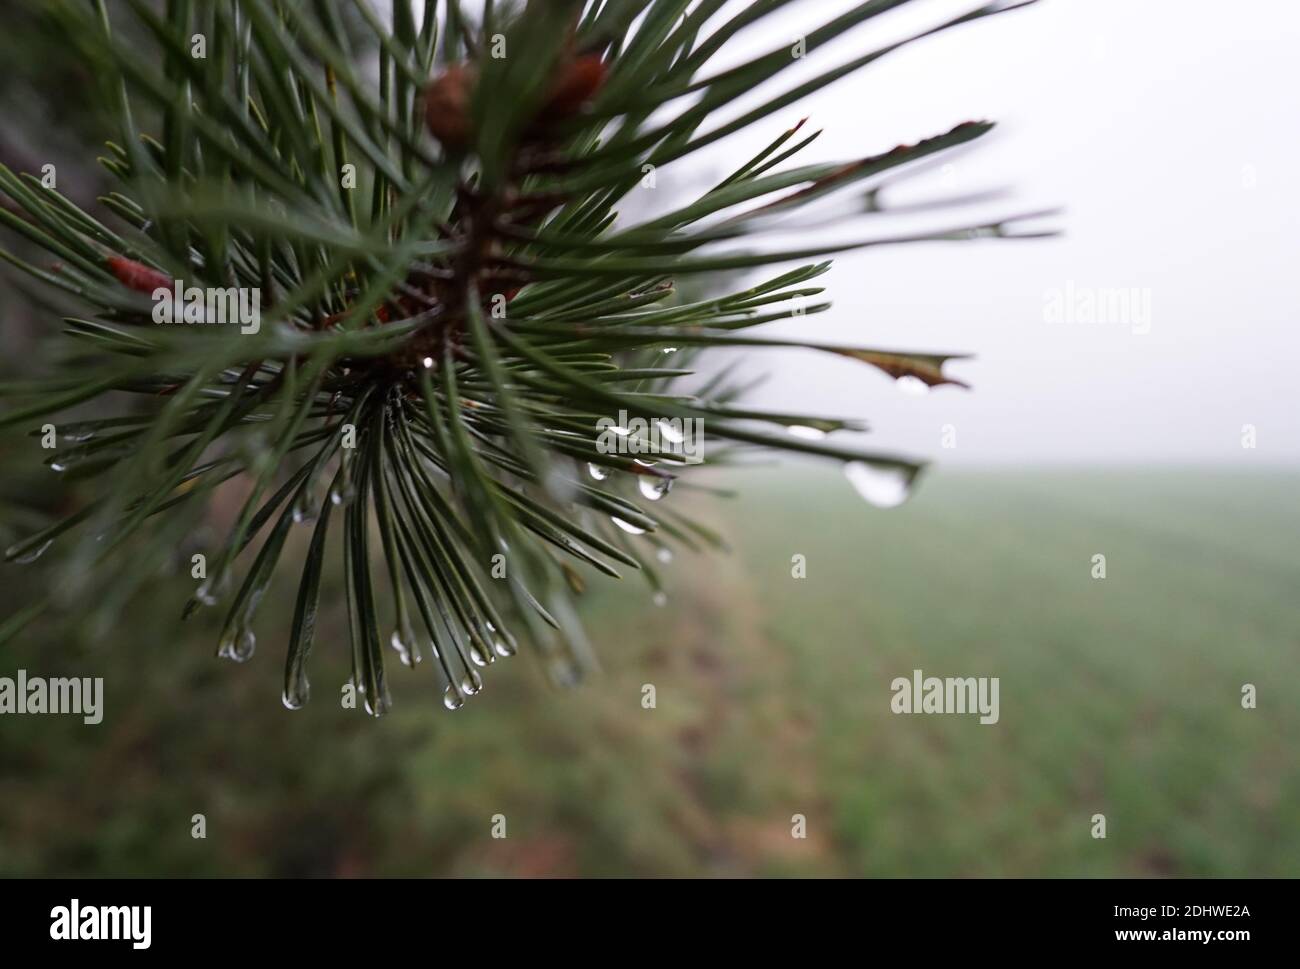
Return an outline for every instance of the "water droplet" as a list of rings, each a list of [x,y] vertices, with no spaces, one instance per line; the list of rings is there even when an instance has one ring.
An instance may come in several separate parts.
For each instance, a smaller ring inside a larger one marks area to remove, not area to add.
[[[94,439],[97,429],[93,425],[85,423],[75,423],[62,426],[57,432],[70,442],[81,443]]]
[[[917,469],[902,465],[880,464],[858,461],[844,465],[844,473],[859,494],[870,504],[883,508],[891,508],[902,504],[909,496],[917,474]]]
[[[456,710],[462,707],[465,701],[465,697],[452,685],[448,685],[444,692],[443,703],[447,710]]]
[[[341,451],[338,473],[328,491],[328,499],[333,505],[341,507],[350,504],[356,496],[356,487],[354,481],[354,465],[355,459],[352,448],[343,447]]]
[[[313,491],[310,487],[301,491],[295,499],[291,512],[292,521],[296,524],[300,524],[313,522],[317,518],[318,512]]]
[[[652,599],[654,605],[658,607],[663,607],[667,605],[668,601],[668,596],[664,591],[660,590],[655,593]]]
[[[342,507],[351,503],[356,495],[356,490],[349,478],[345,478],[341,483],[331,486],[329,493],[329,500],[335,507]]]
[[[211,577],[200,584],[194,596],[204,605],[213,607],[225,594],[229,588],[229,577]]]
[[[396,630],[391,635],[390,644],[397,653],[402,664],[408,667],[412,667],[421,661],[420,651],[413,632],[409,628]]]
[[[820,440],[825,438],[828,434],[823,430],[812,427],[800,425],[791,425],[786,429],[790,435],[800,438],[810,440]]]
[[[494,641],[494,650],[499,657],[508,658],[517,654],[517,647],[502,639],[498,639]]]
[[[630,534],[636,535],[645,534],[645,530],[629,523],[615,516],[611,516],[611,519],[615,525]]]
[[[656,552],[656,557],[658,561],[664,564],[670,563],[673,559],[673,554],[671,550],[665,546],[659,548]]]
[[[239,663],[247,662],[254,654],[256,647],[256,637],[252,630],[246,627],[238,627],[219,645],[218,656]]]
[[[52,540],[47,540],[42,543],[19,555],[13,557],[12,561],[17,564],[29,564],[39,559],[52,544]],[[7,555],[13,555],[14,550],[18,547],[17,545],[12,547],[7,551]]]
[[[282,701],[285,707],[290,710],[298,710],[305,706],[310,696],[310,687],[307,679],[304,674],[299,673],[292,684],[287,686],[282,695]]]
[[[494,654],[483,647],[483,646],[476,642],[470,645],[469,652],[470,658],[474,665],[482,668],[488,666],[495,658]]]
[[[461,682],[461,690],[468,696],[474,696],[482,689],[483,683],[481,676],[474,670],[469,670]]]
[[[377,696],[372,696],[369,691],[362,691],[365,709],[368,714],[375,717],[385,716],[391,706],[391,698],[387,689],[386,683],[381,683]]]
[[[669,422],[661,419],[657,423],[657,427],[660,435],[672,444],[681,444],[685,439],[685,435],[678,429]]]
[[[644,475],[639,477],[638,486],[642,495],[649,500],[656,501],[662,498],[670,490],[673,479]]]
[[[661,352],[665,355],[670,354],[676,352],[678,348],[674,347],[664,347]]]
[[[607,479],[611,473],[610,469],[593,463],[588,463],[588,472],[591,478],[597,481],[602,481]]]
[[[253,656],[256,648],[256,638],[254,632],[250,629],[244,629],[238,638],[236,644],[236,650],[232,658],[239,662],[245,662]]]
[[[929,393],[930,387],[925,381],[914,375],[906,374],[896,378],[896,385],[900,391],[910,396],[923,396]]]

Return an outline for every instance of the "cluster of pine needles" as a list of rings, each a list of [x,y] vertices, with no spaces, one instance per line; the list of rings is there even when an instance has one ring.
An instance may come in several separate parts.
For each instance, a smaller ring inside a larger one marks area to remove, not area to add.
[[[719,544],[715,531],[663,499],[675,483],[763,448],[820,455],[909,486],[918,463],[839,442],[835,432],[862,428],[851,420],[746,409],[733,369],[699,375],[699,354],[715,348],[802,347],[857,359],[899,380],[943,385],[946,356],[753,336],[764,323],[821,312],[826,256],[863,246],[1039,234],[1008,220],[828,243],[816,224],[798,249],[751,243],[766,231],[800,232],[790,213],[833,196],[834,223],[873,223],[887,177],[983,136],[992,125],[972,121],[925,140],[839,163],[796,165],[789,161],[818,135],[786,122],[763,149],[686,204],[654,208],[644,194],[688,167],[692,154],[753,125],[771,125],[792,103],[916,40],[1023,4],[993,2],[782,87],[782,74],[843,34],[905,2],[871,0],[806,31],[797,57],[787,44],[723,70],[710,67],[741,31],[783,10],[789,0],[543,0],[467,11],[455,0],[374,9],[369,0],[120,0],[58,0],[49,7],[98,79],[120,133],[100,160],[116,184],[91,209],[77,206],[39,174],[0,170],[9,271],[31,275],[68,310],[41,372],[0,384],[0,427],[54,442],[38,455],[76,499],[73,512],[33,530],[5,553],[23,563],[54,547],[60,570],[47,595],[5,622],[0,638],[54,619],[68,601],[121,602],[187,547],[226,482],[241,503],[229,526],[209,544],[189,612],[207,606],[226,611],[218,654],[243,662],[255,652],[254,617],[277,572],[299,570],[284,676],[284,705],[303,706],[328,553],[341,550],[354,686],[374,716],[389,708],[385,656],[435,666],[445,706],[454,710],[483,687],[483,669],[528,643],[557,682],[572,683],[595,664],[573,606],[591,576],[639,573],[655,596],[672,552]],[[261,326],[156,325],[157,291],[183,286],[256,293]],[[601,446],[613,415],[641,427],[700,426],[703,461]],[[293,567],[283,560],[296,524],[311,530],[304,558]],[[633,193],[652,217],[628,225],[618,208]],[[723,296],[719,284],[743,271],[762,281]]]

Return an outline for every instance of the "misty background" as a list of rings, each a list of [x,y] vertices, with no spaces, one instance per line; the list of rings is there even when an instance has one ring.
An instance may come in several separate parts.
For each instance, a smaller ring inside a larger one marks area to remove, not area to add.
[[[748,373],[771,375],[751,400],[775,408],[867,418],[873,430],[862,443],[935,459],[943,466],[1039,464],[1212,464],[1230,468],[1289,465],[1300,462],[1300,403],[1291,374],[1300,344],[1294,288],[1300,152],[1294,122],[1300,102],[1296,55],[1300,18],[1295,6],[1252,0],[1227,8],[1175,0],[1047,0],[1029,8],[975,22],[917,42],[677,166],[712,165],[723,174],[802,116],[825,133],[787,164],[853,159],[942,132],[965,119],[994,119],[996,131],[882,196],[886,205],[1009,188],[1007,197],[930,215],[931,228],[1060,206],[1060,215],[1034,224],[1060,227],[1065,235],[1052,241],[945,243],[882,247],[837,256],[825,283],[832,311],[765,327],[769,338],[787,332],[873,347],[973,353],[947,369],[974,389],[939,388],[923,398],[908,396],[854,362],[807,351],[752,352]],[[853,56],[974,8],[975,4],[940,0],[889,13],[816,52],[749,97],[737,112]],[[809,0],[742,34],[718,59],[717,70],[787,43],[855,5],[845,0]],[[1044,306],[1071,286],[1104,299],[1107,290],[1136,291],[1150,307],[1149,324],[1048,322]],[[832,234],[844,240],[890,234],[887,219],[872,217]],[[1256,427],[1257,448],[1241,447],[1245,424]],[[941,448],[943,425],[956,429],[956,448]],[[658,179],[671,189],[671,166]]]

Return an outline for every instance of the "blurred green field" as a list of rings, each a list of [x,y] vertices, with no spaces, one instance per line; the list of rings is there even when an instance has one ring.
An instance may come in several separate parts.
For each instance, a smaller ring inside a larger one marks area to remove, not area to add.
[[[0,674],[106,675],[106,720],[93,728],[72,717],[0,717],[0,874],[369,874],[1300,875],[1300,554],[1300,475],[1175,471],[935,473],[909,505],[886,512],[867,507],[832,468],[755,469],[738,498],[726,501],[676,491],[669,499],[719,514],[734,552],[726,557],[679,556],[664,571],[671,599],[656,609],[642,585],[592,582],[585,614],[605,672],[574,693],[552,691],[527,655],[494,665],[485,692],[455,714],[444,710],[430,670],[392,670],[396,712],[378,723],[338,705],[334,692],[348,675],[338,610],[317,643],[311,705],[291,714],[278,701],[291,584],[280,588],[286,616],[266,616],[257,657],[239,668],[212,659],[213,623],[179,637],[174,619],[190,583],[161,584],[101,643],[23,641],[5,648]],[[919,668],[933,676],[1000,676],[1000,723],[985,726],[968,716],[900,716],[890,713],[890,680]],[[1241,709],[1242,683],[1257,685],[1259,709]],[[207,815],[207,839],[190,838],[192,814]],[[1107,815],[1107,839],[1089,836],[1093,814]],[[807,839],[791,838],[791,815],[807,816]],[[807,579],[791,578],[793,554],[807,556]],[[641,708],[642,684],[655,684],[657,708]],[[1107,579],[1090,577],[1095,553],[1107,556]],[[490,837],[494,814],[506,815],[508,838]]]

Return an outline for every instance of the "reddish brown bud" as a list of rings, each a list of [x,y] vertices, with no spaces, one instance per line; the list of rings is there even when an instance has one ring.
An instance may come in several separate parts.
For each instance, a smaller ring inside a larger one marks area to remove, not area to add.
[[[463,63],[450,66],[429,84],[424,93],[425,120],[430,132],[447,148],[455,150],[464,149],[471,141],[472,129],[469,111],[470,92],[474,77],[473,69]]]
[[[426,124],[431,133],[448,149],[459,152],[467,149],[473,140],[473,127],[470,112],[471,92],[478,76],[475,68],[468,64],[456,64],[448,67],[424,89],[424,107]],[[567,118],[578,112],[603,86],[607,73],[607,63],[597,54],[589,54],[565,61],[557,67],[555,80],[545,101],[538,111],[536,121],[544,124]],[[542,134],[536,123],[527,130],[527,136],[536,137]]]
[[[173,279],[159,270],[115,254],[109,256],[106,261],[110,270],[123,285],[135,291],[152,294],[156,290],[160,288],[171,290],[173,286]]]
[[[607,64],[599,54],[587,54],[579,57],[561,67],[548,99],[539,115],[544,119],[552,120],[572,116],[585,104],[592,99],[604,84],[607,74]]]

